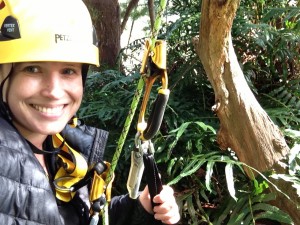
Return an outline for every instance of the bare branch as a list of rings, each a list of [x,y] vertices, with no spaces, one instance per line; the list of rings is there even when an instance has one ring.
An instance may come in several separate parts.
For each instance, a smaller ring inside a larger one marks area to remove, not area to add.
[[[128,20],[131,13],[138,4],[139,2],[139,0],[131,0],[129,3],[127,8],[126,9],[126,10],[123,20],[121,24],[121,34],[122,34],[126,26]]]
[[[151,30],[153,30],[155,19],[155,15],[154,4],[154,0],[148,0],[149,18],[150,17]]]

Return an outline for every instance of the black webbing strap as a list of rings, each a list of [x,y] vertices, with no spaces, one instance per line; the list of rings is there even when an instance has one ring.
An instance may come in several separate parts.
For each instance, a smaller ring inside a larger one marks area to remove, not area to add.
[[[148,186],[151,199],[152,207],[156,206],[157,204],[158,203],[154,203],[153,200],[154,196],[155,196],[161,192],[162,188],[162,184],[158,169],[154,159],[154,157],[152,153],[144,153],[143,155],[144,167],[145,165],[144,173],[145,173]],[[155,225],[157,225],[164,224],[160,221],[156,220],[156,221]]]

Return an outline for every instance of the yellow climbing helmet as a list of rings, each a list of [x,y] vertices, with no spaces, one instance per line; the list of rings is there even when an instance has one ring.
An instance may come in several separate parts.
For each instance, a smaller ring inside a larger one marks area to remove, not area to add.
[[[91,18],[88,10],[82,0],[0,0],[0,64],[20,62],[46,61],[73,62],[99,66],[99,57],[96,34],[93,28]]]

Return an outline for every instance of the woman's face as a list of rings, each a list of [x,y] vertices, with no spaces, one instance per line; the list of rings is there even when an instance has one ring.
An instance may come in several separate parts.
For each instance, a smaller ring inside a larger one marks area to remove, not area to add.
[[[57,133],[61,131],[76,112],[80,106],[83,93],[83,88],[81,70],[83,64],[75,63],[49,62],[27,62],[14,64],[12,73],[9,80],[7,96],[7,101],[10,109],[13,115],[13,122],[16,127],[23,136],[28,139],[34,135],[49,135]]]

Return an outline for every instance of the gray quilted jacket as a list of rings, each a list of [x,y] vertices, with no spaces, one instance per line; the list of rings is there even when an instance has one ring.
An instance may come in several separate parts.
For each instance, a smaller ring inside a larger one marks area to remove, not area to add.
[[[75,195],[74,199],[68,203],[64,203],[57,200],[54,194],[51,175],[55,169],[55,155],[46,156],[49,173],[49,177],[47,177],[43,169],[36,158],[29,144],[17,131],[11,124],[0,116],[0,225],[88,225],[88,212],[89,210],[87,200],[82,191]],[[154,218],[143,209],[138,200],[130,199],[127,195],[113,197],[110,207],[109,215],[110,225],[120,225],[124,224],[129,225],[139,225],[153,224]],[[79,134],[70,134],[70,138],[75,135],[74,144],[81,145],[82,153],[90,163],[102,159],[107,136],[107,132],[89,127],[83,126]],[[79,144],[75,142],[79,140]]]

